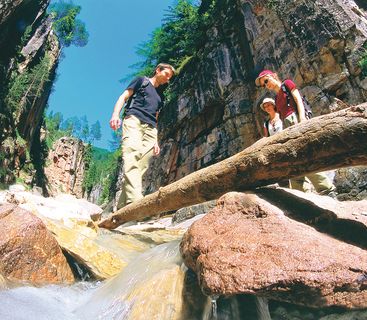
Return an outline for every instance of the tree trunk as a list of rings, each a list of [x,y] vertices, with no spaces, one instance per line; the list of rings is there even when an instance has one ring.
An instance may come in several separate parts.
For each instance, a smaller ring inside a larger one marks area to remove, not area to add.
[[[231,191],[243,191],[274,183],[278,181],[317,172],[348,166],[367,165],[367,103],[337,112],[314,118],[287,129],[269,138],[263,138],[241,152],[220,162],[195,172],[171,184],[161,188],[156,192],[121,209],[99,224],[100,227],[112,229],[128,221],[137,220],[160,213],[178,209],[187,206],[218,198],[225,193]]]

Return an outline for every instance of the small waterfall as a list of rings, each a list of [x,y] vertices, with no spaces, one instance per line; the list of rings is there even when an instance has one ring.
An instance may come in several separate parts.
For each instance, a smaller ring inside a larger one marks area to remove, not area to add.
[[[209,297],[208,296],[207,302],[203,315],[203,320],[216,320],[218,319],[217,308],[217,301],[219,297],[214,295]]]
[[[215,296],[210,298],[211,302],[211,317],[213,320],[217,320],[217,301],[218,297]]]
[[[162,319],[173,319],[172,314],[176,312],[180,314],[182,307],[179,301],[182,289],[184,276],[184,272],[181,268],[182,262],[179,252],[179,241],[175,241],[158,246],[142,254],[130,262],[121,274],[109,280],[99,288],[80,306],[74,311],[78,319],[130,319],[154,319],[153,314],[160,314]],[[159,301],[156,299],[164,299]]]
[[[268,299],[261,297],[255,297],[256,307],[258,316],[258,320],[271,320],[271,316],[269,310],[268,303]]]

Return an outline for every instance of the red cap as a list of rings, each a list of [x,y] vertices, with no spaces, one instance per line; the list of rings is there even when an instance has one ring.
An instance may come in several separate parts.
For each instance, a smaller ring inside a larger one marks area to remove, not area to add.
[[[269,70],[263,70],[262,73],[261,71],[255,81],[256,86],[260,86],[260,78],[261,78],[268,75],[273,75],[274,73],[273,71]]]

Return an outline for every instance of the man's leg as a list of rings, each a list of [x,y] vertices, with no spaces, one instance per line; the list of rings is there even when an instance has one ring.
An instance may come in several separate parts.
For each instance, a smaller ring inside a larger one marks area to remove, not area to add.
[[[294,178],[289,180],[289,184],[291,189],[299,190],[304,192],[308,192],[310,191],[310,187],[308,182],[306,179],[306,177],[297,177],[299,178]]]
[[[311,181],[315,188],[318,193],[323,194],[328,194],[336,189],[335,188],[335,187],[331,181],[325,173],[321,172],[320,173],[316,173],[308,175],[307,174],[307,178]]]
[[[151,157],[152,159],[153,153],[153,147],[157,140],[157,129],[147,124],[144,124],[143,142],[141,143],[143,144],[142,151],[142,156],[139,162],[139,166],[141,171],[142,177],[148,168]]]
[[[142,198],[142,178],[139,166],[139,161],[141,157],[142,143],[142,134],[140,120],[133,116],[129,116],[123,120],[122,156],[124,169],[124,181],[120,198],[118,205],[118,208]]]

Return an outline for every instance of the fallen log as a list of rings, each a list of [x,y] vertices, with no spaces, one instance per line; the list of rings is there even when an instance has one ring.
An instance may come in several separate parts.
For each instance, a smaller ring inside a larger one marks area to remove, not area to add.
[[[162,187],[157,191],[119,210],[100,223],[100,227],[112,229],[128,221],[136,220],[210,200],[216,199],[225,193],[231,191],[243,191],[274,183],[278,181],[308,174],[348,166],[367,165],[367,102],[341,111],[317,117],[289,128],[269,138],[263,138],[241,152],[220,162],[195,172],[169,185]]]

